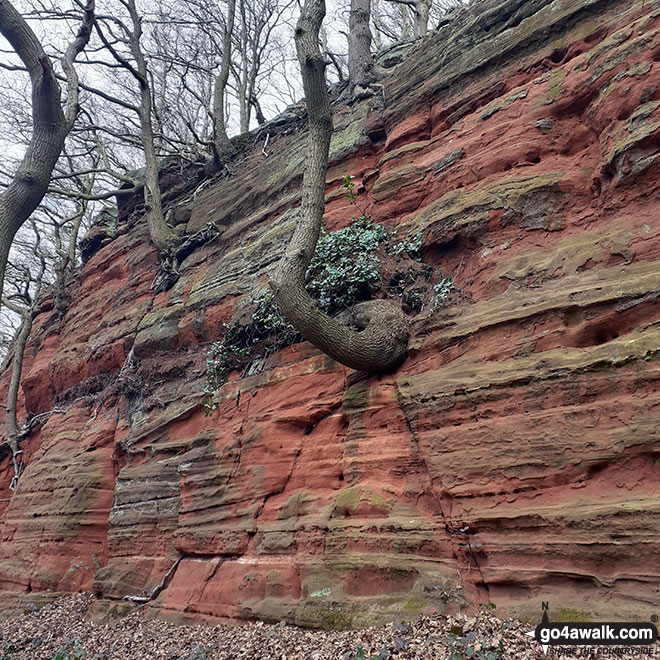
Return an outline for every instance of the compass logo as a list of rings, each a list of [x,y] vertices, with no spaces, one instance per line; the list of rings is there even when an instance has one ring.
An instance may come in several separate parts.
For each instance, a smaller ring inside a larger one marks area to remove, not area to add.
[[[526,633],[529,637],[534,637],[541,645],[546,655],[550,646],[594,646],[598,645],[615,646],[623,645],[628,646],[641,646],[653,644],[658,640],[658,631],[654,623],[638,622],[621,623],[617,622],[599,623],[591,622],[585,623],[575,622],[567,623],[557,622],[553,623],[549,621],[547,606],[544,602],[544,610],[541,623],[532,631]]]

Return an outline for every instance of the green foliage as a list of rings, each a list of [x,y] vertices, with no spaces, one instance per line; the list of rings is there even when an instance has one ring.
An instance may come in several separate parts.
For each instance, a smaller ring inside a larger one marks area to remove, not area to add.
[[[438,275],[439,279],[437,283],[433,285],[434,295],[431,302],[433,311],[435,311],[444,305],[447,301],[452,290],[455,288],[454,283],[454,276],[444,276],[440,268],[438,268]]]
[[[254,306],[251,323],[244,325],[237,323],[227,327],[224,338],[211,344],[207,353],[206,364],[206,382],[203,389],[205,395],[204,406],[206,416],[210,416],[217,409],[217,405],[213,400],[213,394],[225,383],[230,372],[241,365],[257,345],[262,344],[263,348],[259,357],[264,359],[273,352],[295,342],[299,336],[293,327],[283,318],[271,293],[264,289],[252,302]]]
[[[321,309],[328,314],[332,315],[349,307],[358,302],[371,298],[380,280],[380,261],[377,253],[379,246],[387,240],[387,233],[385,228],[362,216],[343,229],[328,233],[322,230],[316,250],[306,276],[307,289],[318,302]]]
[[[18,653],[19,649],[11,642],[5,640],[0,647],[0,658],[4,659],[9,657],[10,654]]]
[[[395,243],[396,231],[392,232],[365,216],[358,207],[356,188],[350,175],[344,175],[342,184],[347,200],[362,213],[346,227],[332,232],[321,231],[314,255],[306,274],[306,287],[322,311],[333,316],[348,309],[358,302],[372,299],[377,295],[402,297],[402,305],[405,312],[418,312],[430,303],[432,312],[445,304],[454,286],[454,277],[444,275],[438,268],[438,281],[429,288],[429,282],[434,280],[432,266],[421,263],[422,234],[417,234]],[[250,303],[252,310],[247,321],[244,315],[225,326],[225,334],[222,339],[211,344],[206,354],[205,415],[211,415],[217,407],[213,395],[226,381],[230,371],[240,368],[246,371],[258,360],[263,360],[272,353],[299,340],[298,332],[282,317],[271,293],[264,290]],[[388,274],[384,273],[383,261],[390,264]]]
[[[213,411],[217,409],[217,405],[212,399],[214,393],[226,382],[229,371],[228,364],[228,359],[230,352],[230,347],[226,345],[224,340],[213,342],[207,352],[206,365],[206,382],[203,388],[203,392],[205,396],[204,404],[205,414],[207,417],[212,415]]]
[[[356,204],[357,196],[355,189],[355,185],[352,181],[352,176],[347,174],[342,177],[342,185],[345,190],[345,194],[350,204],[352,205]]]
[[[388,246],[387,250],[390,255],[397,256],[407,254],[412,259],[416,261],[421,261],[421,246],[423,241],[423,237],[421,233],[417,233],[412,237]],[[392,236],[394,236],[396,232],[392,232]]]

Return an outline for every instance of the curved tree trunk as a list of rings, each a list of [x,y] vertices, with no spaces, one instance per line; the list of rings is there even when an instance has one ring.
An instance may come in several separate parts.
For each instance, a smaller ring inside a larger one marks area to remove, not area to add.
[[[22,161],[13,179],[0,197],[0,300],[2,296],[5,271],[10,248],[15,234],[41,202],[48,188],[53,169],[63,148],[65,139],[78,113],[78,79],[72,63],[88,42],[91,31],[94,9],[94,0],[87,0],[83,21],[74,41],[69,45],[62,60],[62,65],[67,78],[67,101],[64,110],[61,104],[61,92],[50,61],[37,37],[11,3],[6,0],[0,0],[0,32],[10,44],[25,66],[30,76],[32,88],[32,136]]]
[[[313,255],[320,232],[324,210],[326,175],[330,140],[332,132],[332,113],[329,102],[325,78],[325,62],[319,50],[319,31],[325,12],[325,0],[306,0],[296,31],[296,47],[301,68],[309,121],[307,152],[304,175],[300,216],[292,238],[270,284],[281,311],[301,335],[334,359],[353,369],[375,372],[387,371],[396,367],[405,359],[407,352],[408,324],[401,310],[382,300],[361,303],[354,308],[359,331],[351,330],[323,313],[305,289],[305,274]]]
[[[373,58],[371,52],[370,9],[371,0],[351,0],[351,8],[349,22],[349,46],[348,61],[350,89],[353,95],[360,93],[361,89],[366,90],[375,80]]]

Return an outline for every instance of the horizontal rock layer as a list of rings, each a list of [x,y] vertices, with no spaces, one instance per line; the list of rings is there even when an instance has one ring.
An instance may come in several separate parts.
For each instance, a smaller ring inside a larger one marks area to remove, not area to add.
[[[46,419],[24,442],[27,467],[15,495],[9,499],[10,457],[0,454],[0,600],[4,606],[50,594],[92,589],[108,603],[133,595],[148,599],[153,613],[188,619],[258,618],[332,627],[360,625],[431,610],[490,602],[519,616],[536,617],[541,605],[599,619],[648,617],[658,596],[660,381],[660,195],[660,3],[595,0],[489,1],[475,4],[418,44],[384,82],[384,97],[337,110],[328,176],[326,226],[345,227],[354,213],[343,193],[342,176],[354,175],[361,209],[402,236],[423,235],[422,259],[454,276],[457,287],[445,308],[413,317],[409,358],[395,374],[376,378],[352,374],[304,342],[271,355],[259,373],[234,373],[216,395],[217,410],[207,417],[203,405],[207,344],[222,337],[224,321],[264,287],[294,225],[306,139],[302,129],[279,131],[265,158],[260,145],[238,164],[233,178],[219,178],[172,202],[192,233],[214,221],[222,235],[186,257],[174,289],[154,296],[150,288],[156,259],[136,203],[120,210],[119,230],[89,260],[69,285],[73,303],[60,324],[45,301],[26,358],[22,396],[23,413]]]

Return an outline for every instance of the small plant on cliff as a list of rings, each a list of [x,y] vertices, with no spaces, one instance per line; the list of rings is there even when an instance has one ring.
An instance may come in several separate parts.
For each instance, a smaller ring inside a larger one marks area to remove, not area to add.
[[[213,400],[213,395],[226,381],[228,372],[226,366],[226,360],[229,354],[229,350],[224,341],[212,342],[207,352],[206,365],[206,382],[203,388],[203,392],[205,396],[204,403],[205,415],[210,416],[213,411],[217,409],[217,405]]]
[[[416,261],[422,261],[421,250],[423,239],[422,233],[416,233],[411,237],[390,245],[387,248],[389,254],[396,256],[406,254],[412,259]],[[396,230],[391,235],[392,237],[396,235]]]
[[[345,194],[350,204],[356,204],[357,196],[355,188],[355,185],[352,180],[353,178],[351,175],[347,174],[342,177],[342,185],[345,190]]]
[[[205,414],[209,417],[218,406],[213,400],[213,394],[225,383],[230,372],[234,369],[241,367],[245,369],[256,359],[264,360],[270,354],[295,342],[298,337],[297,333],[280,314],[271,293],[264,290],[250,303],[254,306],[250,324],[242,324],[237,322],[225,327],[226,331],[223,339],[212,343],[207,353],[206,366],[206,382],[203,389],[205,396],[204,402]],[[256,351],[259,355],[253,355],[255,347],[261,350]]]
[[[344,312],[357,303],[379,297],[401,297],[406,312],[418,312],[428,304],[434,310],[445,303],[453,288],[453,277],[447,277],[438,271],[439,280],[435,285],[429,285],[434,278],[432,266],[421,263],[422,234],[417,234],[402,241],[395,242],[396,232],[389,231],[363,214],[344,228],[331,232],[321,230],[317,246],[305,278],[306,289],[316,301],[321,311],[331,316]],[[222,340],[212,343],[207,352],[204,407],[206,415],[211,415],[218,405],[213,401],[215,392],[225,383],[230,372],[239,368],[245,373],[253,372],[261,366],[269,355],[300,340],[300,336],[281,314],[271,293],[264,290],[250,302],[236,308],[233,319],[225,326],[225,334]],[[350,203],[357,207],[355,185],[347,174],[342,183]]]
[[[377,253],[379,246],[387,240],[387,233],[384,227],[376,224],[364,216],[355,220],[347,227],[328,233],[322,230],[314,255],[306,276],[307,289],[318,302],[320,308],[328,314],[332,315],[349,307],[357,302],[371,298],[380,279],[380,261]]]
[[[444,275],[439,267],[438,270],[438,275],[439,279],[437,283],[433,285],[434,295],[431,302],[433,311],[435,311],[446,303],[450,295],[452,290],[456,288],[454,285],[454,277]]]

